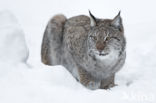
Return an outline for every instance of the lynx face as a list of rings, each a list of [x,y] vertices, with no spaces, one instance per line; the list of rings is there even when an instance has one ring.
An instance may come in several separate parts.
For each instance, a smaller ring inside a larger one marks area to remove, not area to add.
[[[101,59],[105,59],[106,57],[113,58],[117,58],[119,56],[123,49],[124,43],[123,28],[119,14],[114,18],[116,19],[110,20],[99,20],[95,19],[91,13],[92,20],[91,18],[92,25],[91,29],[88,35],[88,51],[89,55],[93,57],[94,58]],[[92,21],[93,20],[95,21]]]

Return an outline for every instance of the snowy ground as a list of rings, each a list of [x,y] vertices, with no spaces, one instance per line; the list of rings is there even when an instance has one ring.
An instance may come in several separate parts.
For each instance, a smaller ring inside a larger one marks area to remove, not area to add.
[[[65,1],[57,0],[6,0],[0,0],[0,71],[0,103],[69,103],[115,103],[156,103],[156,51],[156,28],[156,14],[154,14],[154,9],[156,9],[154,0],[150,0],[146,1],[142,0],[132,0],[128,1],[122,0],[111,0],[107,1],[107,2],[103,0],[89,1],[80,0],[76,1],[68,0]],[[91,9],[93,14],[103,18],[112,18],[117,14],[118,10],[122,11],[121,15],[125,26],[125,33],[127,40],[127,56],[126,63],[123,69],[117,73],[116,80],[116,84],[119,85],[109,90],[98,90],[92,91],[85,88],[73,78],[69,72],[65,68],[61,66],[47,66],[43,65],[40,61],[40,47],[43,34],[46,25],[50,17],[55,14],[60,12],[64,13],[69,17],[80,14],[84,14],[88,15],[87,10]]]

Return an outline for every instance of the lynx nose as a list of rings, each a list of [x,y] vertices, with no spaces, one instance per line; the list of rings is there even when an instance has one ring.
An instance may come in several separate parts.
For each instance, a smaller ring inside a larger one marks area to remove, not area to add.
[[[104,51],[104,44],[102,43],[97,43],[96,46],[97,50],[101,52],[103,49]]]

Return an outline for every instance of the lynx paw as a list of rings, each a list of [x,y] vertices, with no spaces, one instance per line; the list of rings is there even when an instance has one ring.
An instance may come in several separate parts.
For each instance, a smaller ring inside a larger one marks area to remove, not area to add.
[[[115,86],[117,86],[117,84],[111,83],[113,84],[104,85],[100,85],[100,89],[109,89]]]
[[[100,88],[103,89],[109,89],[115,86],[117,86],[114,82],[114,77],[116,76],[112,75],[114,76],[111,76],[108,78],[101,81]]]
[[[98,89],[100,86],[100,82],[97,82],[91,81],[87,84],[89,85],[86,85],[86,87],[92,90]]]

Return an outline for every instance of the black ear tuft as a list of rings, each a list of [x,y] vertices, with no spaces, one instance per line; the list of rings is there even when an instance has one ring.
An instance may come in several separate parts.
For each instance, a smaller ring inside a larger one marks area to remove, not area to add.
[[[121,12],[121,11],[121,9],[118,13],[119,17]]]
[[[91,27],[96,26],[96,19],[94,15],[90,12],[90,11],[89,9],[90,21],[90,25]]]

